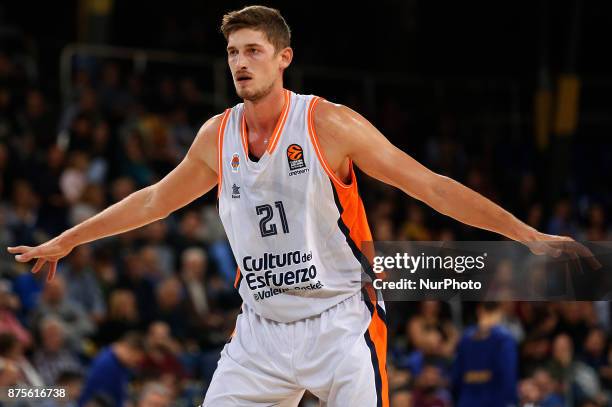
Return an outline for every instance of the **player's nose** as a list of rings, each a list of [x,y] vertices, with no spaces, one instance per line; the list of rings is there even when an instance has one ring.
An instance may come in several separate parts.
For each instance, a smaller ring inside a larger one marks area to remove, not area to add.
[[[247,60],[243,55],[241,52],[238,52],[235,59],[234,64],[235,71],[239,71],[246,70],[247,68]]]

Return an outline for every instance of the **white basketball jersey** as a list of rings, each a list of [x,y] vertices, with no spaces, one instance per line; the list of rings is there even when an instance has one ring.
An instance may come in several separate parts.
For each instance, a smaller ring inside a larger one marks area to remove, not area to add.
[[[351,163],[349,184],[344,184],[327,165],[318,144],[311,113],[319,98],[311,95],[301,95],[285,90],[285,104],[266,151],[257,162],[249,159],[246,123],[243,103],[239,104],[224,113],[218,136],[219,212],[237,263],[236,285],[245,303],[263,317],[280,322],[290,322],[317,315],[362,289],[362,272],[369,274],[371,269],[363,251],[363,243],[372,241],[362,201],[359,196],[354,172]]]

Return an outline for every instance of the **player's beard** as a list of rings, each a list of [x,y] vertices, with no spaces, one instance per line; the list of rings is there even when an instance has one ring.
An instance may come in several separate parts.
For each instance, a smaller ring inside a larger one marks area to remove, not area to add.
[[[272,90],[274,86],[274,81],[267,86],[260,89],[246,90],[248,89],[240,89],[236,86],[236,90],[239,97],[243,99],[251,102],[255,102],[261,99],[269,94]]]

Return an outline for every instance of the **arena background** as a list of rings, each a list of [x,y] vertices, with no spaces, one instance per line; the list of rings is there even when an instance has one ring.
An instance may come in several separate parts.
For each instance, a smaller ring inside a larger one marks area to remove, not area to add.
[[[610,2],[564,1],[449,2],[408,0],[367,2],[266,2],[280,9],[292,29],[295,58],[285,77],[286,87],[300,93],[313,93],[354,108],[375,124],[391,141],[430,168],[470,186],[541,231],[588,240],[610,240],[612,102],[612,60],[607,56],[612,32],[612,6]],[[225,60],[225,42],[218,29],[222,13],[247,5],[242,2],[175,1],[163,2],[95,0],[48,2],[25,1],[0,2],[0,239],[3,246],[39,244],[133,192],[160,179],[179,162],[204,120],[237,102]],[[213,192],[151,226],[75,249],[50,285],[4,252],[0,255],[0,385],[65,385],[76,398],[82,389],[104,379],[90,374],[95,357],[130,331],[142,332],[146,359],[130,380],[130,401],[137,405],[193,405],[200,400],[215,367],[219,351],[231,333],[240,301],[232,287],[235,266],[216,212]],[[520,400],[544,406],[609,406],[612,381],[611,307],[608,302],[505,302],[505,321],[518,345]],[[392,406],[452,405],[452,390],[448,379],[458,340],[467,325],[475,322],[475,303],[453,308],[442,302],[396,304],[389,326],[389,371]],[[375,240],[498,240],[499,236],[461,225],[361,173],[357,175]],[[103,394],[87,405],[109,406]],[[425,389],[433,404],[422,404]],[[126,341],[138,345],[142,340],[135,335]],[[302,405],[317,405],[307,396]],[[48,402],[46,406],[77,405]]]

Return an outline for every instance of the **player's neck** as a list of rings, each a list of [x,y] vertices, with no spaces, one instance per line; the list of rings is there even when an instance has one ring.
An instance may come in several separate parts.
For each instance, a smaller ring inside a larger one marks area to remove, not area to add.
[[[263,137],[271,135],[283,110],[285,99],[285,91],[282,85],[275,88],[267,95],[256,101],[251,101],[245,100],[244,105],[245,117],[249,134],[255,133]]]

